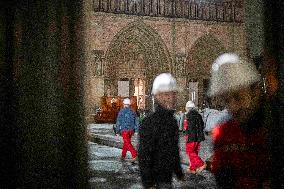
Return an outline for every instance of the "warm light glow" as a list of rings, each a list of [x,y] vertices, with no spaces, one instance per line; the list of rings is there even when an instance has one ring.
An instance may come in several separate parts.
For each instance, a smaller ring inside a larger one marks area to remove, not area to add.
[[[135,79],[134,82],[135,91],[134,96],[138,97],[137,98],[137,103],[138,109],[145,109],[145,81],[143,79],[137,78],[139,79]]]

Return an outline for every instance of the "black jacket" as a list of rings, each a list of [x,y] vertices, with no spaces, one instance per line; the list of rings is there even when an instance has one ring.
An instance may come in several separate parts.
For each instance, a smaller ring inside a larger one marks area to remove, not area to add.
[[[174,111],[167,110],[158,105],[156,110],[157,111],[145,118],[140,128],[139,133],[138,160],[143,187],[149,187],[155,184],[160,183],[171,183],[173,174],[174,172],[178,178],[182,178],[183,174],[180,163],[179,148],[178,144],[179,140],[178,126],[176,120],[173,115]]]
[[[201,116],[198,112],[197,110],[193,109],[186,114],[186,117],[188,121],[188,128],[186,131],[187,136],[188,134],[188,138],[187,142],[200,142],[205,140],[204,131],[203,133],[204,128],[204,124],[203,120]]]

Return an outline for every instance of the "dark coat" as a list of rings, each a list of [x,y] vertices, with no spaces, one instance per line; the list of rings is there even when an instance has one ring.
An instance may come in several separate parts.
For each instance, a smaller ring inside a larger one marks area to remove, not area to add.
[[[167,110],[158,105],[156,110],[157,111],[145,118],[140,128],[139,133],[138,160],[143,187],[149,187],[155,184],[160,183],[171,183],[173,174],[174,172],[178,178],[181,178],[183,175],[180,163],[179,148],[178,144],[179,140],[178,126],[176,120],[173,115],[174,111]]]
[[[188,137],[187,143],[188,142],[200,142],[205,140],[204,131],[203,133],[204,127],[204,123],[202,117],[198,112],[197,110],[193,109],[186,114],[186,116],[188,123],[188,130],[187,128],[186,133]]]

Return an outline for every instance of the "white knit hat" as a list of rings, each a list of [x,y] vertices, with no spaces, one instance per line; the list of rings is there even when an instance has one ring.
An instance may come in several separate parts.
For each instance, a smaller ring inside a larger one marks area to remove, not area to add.
[[[195,106],[194,102],[190,101],[189,100],[186,104],[186,108],[194,108]]]
[[[131,103],[130,104],[130,99],[129,98],[125,98],[123,101],[123,104],[126,105],[130,105]]]
[[[231,91],[237,90],[241,88],[249,86],[257,82],[261,79],[259,74],[254,64],[243,60],[236,54],[232,53],[226,53],[219,56],[215,61],[212,66],[210,85],[208,93],[208,96],[211,97],[225,93]]]
[[[170,73],[163,73],[159,75],[155,78],[155,79],[153,83],[152,92],[153,95],[155,95],[161,92],[166,92],[177,91],[178,89],[177,85],[176,80]]]

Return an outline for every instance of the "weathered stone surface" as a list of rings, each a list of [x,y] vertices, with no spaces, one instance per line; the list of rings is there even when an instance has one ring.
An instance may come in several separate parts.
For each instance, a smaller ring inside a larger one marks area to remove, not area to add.
[[[179,78],[186,78],[187,81],[192,80],[198,81],[198,105],[201,106],[205,96],[207,83],[210,75],[211,65],[218,55],[225,51],[235,51],[245,56],[247,47],[246,48],[245,25],[242,23],[234,23],[190,20],[178,18],[171,18],[139,16],[105,13],[95,13],[90,7],[87,12],[87,33],[86,37],[87,49],[89,56],[87,58],[87,70],[93,69],[93,62],[95,61],[90,52],[94,50],[99,50],[103,52],[103,76],[104,82],[91,79],[87,79],[85,84],[86,88],[86,113],[89,114],[94,106],[100,106],[99,96],[102,96],[102,90],[106,91],[108,87],[112,88],[112,93],[117,96],[117,81],[122,78],[134,79],[135,78],[142,78],[146,80],[146,86],[145,95],[150,95],[151,86],[153,78],[158,74],[162,72],[170,72]],[[184,88],[185,92],[178,96],[179,100],[179,109],[184,105],[189,98],[182,80],[181,84]],[[148,105],[150,104],[150,98],[146,98]],[[92,2],[88,2],[88,6],[92,6]],[[92,78],[88,74],[85,78]],[[91,83],[97,82],[95,86]]]

